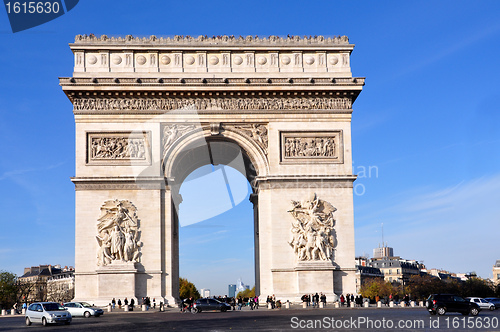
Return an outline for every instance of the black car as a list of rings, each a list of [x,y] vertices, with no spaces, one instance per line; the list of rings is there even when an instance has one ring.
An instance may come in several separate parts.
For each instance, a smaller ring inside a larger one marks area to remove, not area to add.
[[[198,311],[198,312],[207,311],[219,311],[224,312],[231,309],[230,305],[226,303],[218,301],[218,300],[210,298],[203,298],[195,301],[194,306],[193,304],[194,309]]]
[[[427,308],[430,314],[435,316],[436,312],[439,315],[443,315],[447,312],[457,312],[463,315],[470,315],[477,316],[481,309],[477,304],[466,300],[459,296],[451,294],[433,294],[428,297],[427,303]]]

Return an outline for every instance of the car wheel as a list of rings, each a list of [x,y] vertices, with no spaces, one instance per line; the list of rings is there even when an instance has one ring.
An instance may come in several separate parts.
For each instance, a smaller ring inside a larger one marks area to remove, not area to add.
[[[227,308],[226,307],[222,307],[221,310],[221,312],[226,312],[227,310]]]
[[[443,307],[439,307],[438,309],[437,307],[437,311],[436,309],[438,315],[444,315],[446,313],[446,309]]]
[[[476,308],[471,308],[470,312],[473,316],[477,316],[479,312],[480,311]]]
[[[27,326],[30,326],[32,323],[28,317],[27,316],[25,322]]]
[[[89,318],[91,315],[89,311],[87,311],[84,313],[84,317],[86,318]]]
[[[495,306],[491,306],[489,309],[491,310],[489,311],[494,311],[495,310]]]
[[[43,326],[47,326],[47,322],[45,317],[42,317],[42,324]]]
[[[200,310],[196,308],[192,308],[191,313],[194,314],[198,313],[199,311]]]

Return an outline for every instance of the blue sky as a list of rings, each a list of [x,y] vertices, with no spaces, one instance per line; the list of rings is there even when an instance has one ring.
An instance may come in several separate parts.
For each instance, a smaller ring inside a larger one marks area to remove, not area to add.
[[[72,76],[73,56],[68,46],[76,34],[157,36],[186,35],[347,35],[355,46],[351,61],[353,75],[367,78],[364,90],[354,104],[352,127],[354,170],[361,177],[356,181],[355,212],[356,254],[369,253],[381,242],[380,224],[384,224],[385,239],[398,255],[408,259],[423,260],[427,266],[462,272],[476,271],[482,277],[491,277],[491,267],[500,256],[497,239],[500,233],[500,112],[499,99],[500,3],[496,1],[266,1],[239,2],[179,1],[110,1],[82,0],[72,11],[55,20],[29,30],[12,34],[5,11],[0,9],[0,192],[0,269],[22,274],[23,267],[41,264],[74,265],[74,188],[69,178],[74,175],[74,122],[71,105],[58,84],[58,77]],[[253,284],[253,243],[252,207],[246,198],[236,204],[248,188],[244,178],[227,168],[236,207],[226,211],[226,207],[207,220],[181,228],[181,275],[193,280],[199,288],[211,288],[214,293],[225,293],[228,285],[241,276],[245,283]],[[218,168],[204,182],[220,187],[221,194],[229,195]],[[186,182],[181,218],[197,200]],[[205,245],[214,249],[212,254],[202,254]],[[221,271],[227,276],[227,280],[216,280]],[[199,192],[211,188],[198,185]],[[228,196],[222,200],[229,207]]]

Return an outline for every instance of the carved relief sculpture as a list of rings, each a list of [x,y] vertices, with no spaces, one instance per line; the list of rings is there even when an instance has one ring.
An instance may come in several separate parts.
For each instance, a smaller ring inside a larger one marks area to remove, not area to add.
[[[343,154],[342,131],[330,131],[328,132],[281,132],[281,160],[284,162],[293,162],[311,160],[322,162],[328,162],[343,163]]]
[[[128,262],[139,262],[140,256],[140,248],[142,244],[139,240],[140,236],[139,225],[139,221],[136,214],[136,207],[128,200],[116,200],[111,200],[105,201],[101,208],[101,214],[98,219],[97,228],[98,235],[96,237],[98,243],[97,262],[97,266],[105,266],[117,261]]]
[[[117,162],[127,162],[132,161],[137,162],[144,162],[149,163],[149,142],[147,137],[148,133],[139,133],[126,132],[122,133],[88,133],[88,155],[87,160],[90,164],[94,163]]]
[[[186,133],[195,129],[195,125],[168,124],[163,126],[163,134],[162,138],[163,152],[163,156],[162,160],[166,161],[165,160],[167,152],[170,146],[179,138]]]
[[[262,124],[247,124],[243,125],[228,125],[224,127],[229,128],[233,128],[241,132],[246,136],[253,140],[256,143],[263,149],[265,154],[267,155],[268,143],[268,134],[267,127]]]
[[[317,97],[309,98],[291,97],[289,98],[181,98],[137,98],[133,99],[125,98],[74,98],[73,105],[75,111],[123,111],[127,110],[131,111],[174,110],[186,109],[203,110],[290,110],[339,109],[350,109],[353,101],[349,98],[337,98]]]
[[[337,210],[330,203],[320,199],[314,194],[304,202],[296,201],[292,201],[293,208],[288,211],[292,215],[294,219],[291,230],[292,234],[292,239],[288,242],[293,249],[299,261],[330,261],[333,257],[333,252],[336,245],[336,234],[334,229],[335,221],[332,214]]]

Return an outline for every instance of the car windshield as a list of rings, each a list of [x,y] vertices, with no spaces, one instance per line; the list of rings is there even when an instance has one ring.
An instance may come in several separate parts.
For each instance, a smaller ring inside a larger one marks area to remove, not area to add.
[[[89,303],[83,302],[81,302],[81,305],[84,307],[88,308],[92,307]]]
[[[45,311],[56,311],[65,310],[65,308],[58,303],[44,303],[43,306]]]

